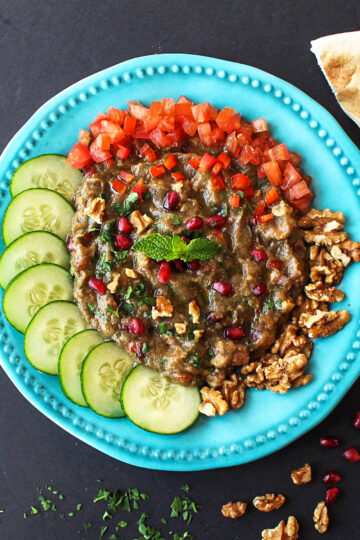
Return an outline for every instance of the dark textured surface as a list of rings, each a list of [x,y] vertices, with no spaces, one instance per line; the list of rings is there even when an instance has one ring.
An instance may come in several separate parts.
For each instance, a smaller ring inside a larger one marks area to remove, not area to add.
[[[170,502],[185,482],[190,483],[194,498],[205,507],[189,527],[197,540],[260,540],[262,528],[275,526],[280,520],[292,514],[298,517],[301,525],[300,540],[311,540],[319,537],[312,525],[312,512],[317,502],[323,498],[325,489],[320,479],[324,471],[333,467],[343,475],[340,500],[329,509],[331,523],[326,538],[330,540],[356,540],[360,539],[359,494],[359,464],[347,464],[341,457],[341,450],[321,449],[318,442],[321,435],[331,433],[341,436],[344,445],[360,443],[360,434],[351,427],[352,414],[360,408],[360,384],[359,380],[342,402],[325,422],[292,445],[269,457],[241,467],[196,473],[167,473],[135,468],[115,461],[78,441],[49,421],[26,402],[1,371],[0,376],[0,508],[6,511],[0,515],[0,540],[71,540],[79,538],[96,539],[99,535],[103,506],[91,503],[99,487],[98,478],[110,489],[136,487],[148,492],[152,496],[142,507],[152,515],[150,521],[157,525],[160,517],[168,517]],[[1,70],[0,145],[1,149],[36,109],[56,93],[84,76],[131,57],[164,52],[185,52],[207,55],[254,65],[281,77],[301,88],[330,111],[354,141],[360,144],[359,130],[338,106],[309,49],[309,40],[328,34],[359,29],[360,9],[358,0],[349,0],[345,3],[334,1],[216,1],[130,0],[32,0],[1,0],[0,5],[0,64]],[[281,492],[289,498],[283,508],[268,515],[252,509],[240,520],[225,520],[220,513],[221,505],[230,500],[250,500],[255,496],[268,492]],[[36,486],[55,485],[66,497],[58,508],[67,513],[79,503],[85,504],[77,517],[62,520],[54,513],[23,519],[23,514],[37,499]],[[290,481],[290,471],[307,461],[314,466],[314,482],[308,486],[296,487]],[[138,514],[122,514],[117,521],[124,519],[134,525],[121,530],[118,536],[123,540],[138,538],[135,525]],[[162,530],[186,531],[180,520],[172,520]],[[94,525],[87,533],[77,534],[82,524],[91,521]],[[113,519],[104,538],[114,531]]]

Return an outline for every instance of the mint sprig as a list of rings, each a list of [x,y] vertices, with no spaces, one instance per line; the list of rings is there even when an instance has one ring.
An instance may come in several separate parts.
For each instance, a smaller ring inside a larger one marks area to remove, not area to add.
[[[132,249],[143,253],[152,259],[170,261],[176,259],[180,259],[186,262],[188,261],[197,260],[205,261],[213,257],[220,250],[220,246],[216,243],[206,238],[198,238],[194,239],[188,244],[178,235],[169,236],[158,233],[152,233],[135,243]]]

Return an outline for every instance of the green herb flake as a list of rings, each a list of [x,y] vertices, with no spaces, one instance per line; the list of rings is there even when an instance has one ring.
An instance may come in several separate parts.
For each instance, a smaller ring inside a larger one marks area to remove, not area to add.
[[[156,304],[156,299],[151,297],[145,297],[144,300],[145,304],[149,305],[150,306],[155,306]]]
[[[70,517],[74,517],[75,515],[76,514],[72,511],[68,513],[69,518]]]
[[[95,314],[97,316],[101,316],[102,314],[101,310],[98,309],[97,306],[91,303],[88,303],[87,306],[90,312]],[[61,499],[62,498],[59,494],[59,498]]]
[[[26,519],[27,519],[28,515],[26,512],[23,514],[23,518]]]
[[[160,363],[164,363],[168,361],[168,359],[166,358],[162,358],[164,359],[161,359]]]
[[[160,521],[161,523],[165,525],[166,523],[167,525],[167,520],[165,518],[161,518]]]
[[[103,526],[102,528],[101,526],[100,532],[100,536],[98,537],[102,538],[105,534],[107,532],[108,528],[107,526]]]
[[[102,517],[103,520],[110,519],[112,519],[113,516],[107,511],[105,511]]]
[[[158,322],[158,326],[160,335],[162,335],[166,333],[166,326],[164,322],[160,322],[159,324]]]
[[[31,514],[34,515],[39,513],[39,511],[37,507],[33,506],[31,506]]]
[[[180,225],[181,223],[181,219],[176,215],[172,215],[171,220],[173,225],[176,226]]]
[[[85,531],[86,531],[92,527],[92,523],[88,522],[90,523],[85,523],[83,526]]]
[[[127,522],[122,520],[123,521],[118,522],[116,529],[117,531],[119,528],[123,528],[127,527],[128,523]]]
[[[77,504],[76,509],[78,511],[80,511],[82,509],[83,505],[81,504]]]
[[[209,348],[207,352],[209,357],[212,358],[216,357],[215,356],[215,354],[212,348]]]
[[[118,535],[117,537],[114,533],[112,534],[108,537],[108,540],[118,540]]]
[[[117,310],[114,310],[108,303],[107,308],[107,312],[110,313],[114,313],[119,319],[119,306]]]
[[[64,513],[60,513],[59,516],[60,519],[64,520],[65,518],[65,514]]]
[[[148,347],[147,343],[144,342],[142,346],[142,350],[141,348],[143,354],[145,354],[149,351],[149,347]]]
[[[191,487],[187,484],[186,484],[182,486],[181,485],[181,490],[186,491],[184,492],[189,492],[190,488]]]

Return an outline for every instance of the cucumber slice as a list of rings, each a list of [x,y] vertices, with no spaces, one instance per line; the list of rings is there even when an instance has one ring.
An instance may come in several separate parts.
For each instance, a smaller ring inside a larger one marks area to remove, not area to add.
[[[65,242],[54,234],[43,231],[38,231],[25,234],[14,241],[9,245],[2,255],[0,261],[0,285],[4,289],[12,279],[23,270],[35,265],[45,262],[54,263],[69,269],[70,266],[69,255]]]
[[[24,341],[24,348],[27,359],[38,370],[45,373],[54,375],[58,373],[58,360],[63,345],[70,337],[86,328],[86,324],[76,304],[72,302],[62,301],[54,301],[42,307],[33,318],[26,329]]]
[[[61,351],[58,369],[60,385],[66,397],[78,405],[88,407],[86,400],[84,399],[81,387],[81,380],[80,375],[82,364],[86,356],[93,348],[103,342],[103,340],[97,331],[90,329],[81,332],[71,337],[64,345]]]
[[[4,293],[3,302],[3,311],[9,322],[19,331],[24,333],[27,326],[32,318],[39,309],[46,304],[55,300],[72,300],[73,286],[73,281],[69,271],[60,266],[49,263],[42,264],[33,266],[25,270],[15,277],[8,285]]]
[[[157,372],[143,365],[139,365],[132,370],[123,384],[121,395],[121,403],[126,414],[133,423],[145,430],[161,434],[172,434],[180,432],[191,426],[196,420],[199,414],[199,406],[201,402],[199,388],[180,385],[162,376]]]
[[[20,236],[30,231],[43,230],[53,233],[65,240],[66,237],[70,230],[72,218],[74,214],[74,210],[68,201],[59,194],[51,190],[38,188],[24,191],[15,197],[10,203],[5,214],[3,224],[3,233],[4,243],[7,245]]]
[[[81,372],[81,381],[83,394],[89,406],[97,413],[103,416],[111,418],[117,418],[125,415],[120,402],[120,393],[123,382],[133,366],[134,362],[130,355],[116,344],[112,341],[102,343],[93,349],[87,356],[84,361]]]
[[[67,161],[66,157],[54,154],[45,154],[29,160],[20,166],[15,173],[12,179],[10,187],[12,198],[23,191],[33,188],[46,188],[57,192],[70,201],[74,192],[82,182],[82,175],[80,171],[70,166]]]

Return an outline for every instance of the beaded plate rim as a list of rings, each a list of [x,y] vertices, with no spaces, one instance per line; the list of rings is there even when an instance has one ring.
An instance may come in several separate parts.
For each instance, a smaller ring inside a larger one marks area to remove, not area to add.
[[[72,404],[64,396],[64,401],[56,399],[43,385],[37,382],[36,371],[27,362],[22,351],[17,351],[6,330],[10,327],[1,311],[0,318],[0,364],[14,384],[27,400],[54,422],[79,439],[115,458],[131,464],[154,469],[191,471],[237,465],[251,461],[270,454],[288,444],[314,427],[328,415],[360,375],[360,369],[355,363],[360,347],[360,331],[358,330],[345,359],[341,360],[336,371],[315,398],[304,406],[297,416],[292,416],[288,421],[258,434],[255,438],[239,441],[229,446],[203,447],[186,450],[171,449],[171,435],[168,450],[138,444],[125,439],[93,423],[86,422],[82,417],[80,409]],[[268,94],[272,93],[304,121],[311,130],[316,130],[319,138],[350,179],[358,196],[360,196],[360,171],[354,164],[359,162],[359,151],[333,117],[320,105],[293,85],[254,67],[202,56],[185,54],[162,54],[134,58],[93,74],[62,91],[39,108],[10,141],[0,157],[0,207],[7,192],[10,181],[14,172],[61,116],[67,114],[79,104],[111,87],[146,77],[163,76],[167,73],[184,75],[195,74],[201,77],[217,77],[230,83],[253,87]]]

